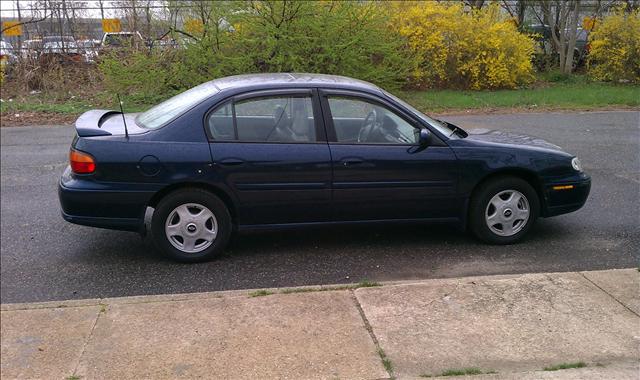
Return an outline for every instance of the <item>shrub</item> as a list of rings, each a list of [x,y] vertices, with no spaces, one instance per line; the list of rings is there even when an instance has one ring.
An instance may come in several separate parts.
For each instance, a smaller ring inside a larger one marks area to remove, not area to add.
[[[98,65],[104,76],[104,84],[106,89],[112,93],[127,94],[134,102],[152,103],[163,99],[174,94],[177,89],[172,89],[169,84],[170,67],[176,62],[172,52],[128,49],[109,52],[100,58]]]
[[[266,1],[256,3],[255,9],[248,13],[239,32],[242,36],[238,39],[243,53],[250,56],[256,71],[275,72],[285,71],[336,74],[349,76],[373,82],[384,87],[397,87],[405,81],[409,71],[404,58],[402,41],[388,31],[389,13],[387,9],[372,2],[331,1],[319,2],[274,2]]]
[[[418,58],[417,64],[413,66],[411,85],[419,87],[451,87],[477,89],[513,88],[532,82],[534,78],[531,60],[535,44],[534,40],[518,31],[514,23],[503,15],[496,4],[471,12],[465,12],[462,3],[414,2],[410,4],[404,3],[395,3],[395,14],[391,27],[406,39],[407,48]]]
[[[604,18],[601,23],[596,24],[596,29],[590,34],[590,49],[588,61],[588,74],[597,80],[612,81],[623,81],[640,82],[640,9],[628,14],[619,11]]]
[[[43,64],[35,60],[19,59],[8,67],[3,68],[6,70],[2,89],[3,97],[14,97],[31,92],[36,93],[44,92],[52,99],[61,99],[68,98],[73,95],[80,96],[95,93],[96,89],[100,87],[100,73],[93,66],[82,63],[68,62],[63,63],[55,61]]]
[[[149,99],[160,94],[165,97],[209,80],[230,75],[255,72],[308,72],[346,75],[373,82],[388,88],[399,87],[408,77],[408,69],[402,52],[403,41],[388,32],[388,14],[384,8],[372,3],[344,2],[339,1],[305,2],[260,1],[240,4],[240,8],[227,7],[226,14],[216,14],[215,22],[210,21],[200,39],[173,51],[135,51],[128,55],[116,54],[103,58],[99,66],[111,91],[130,94]],[[223,18],[234,26],[230,29],[221,29],[217,18]]]

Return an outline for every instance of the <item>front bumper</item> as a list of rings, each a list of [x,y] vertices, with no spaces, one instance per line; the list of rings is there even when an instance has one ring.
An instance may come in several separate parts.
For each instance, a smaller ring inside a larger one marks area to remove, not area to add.
[[[75,178],[69,174],[71,169],[67,168],[62,176],[58,186],[58,192],[61,208],[62,216],[66,221],[76,224],[109,229],[132,231],[144,231],[144,215],[147,205],[154,193],[150,191],[134,189],[133,190],[120,188],[116,185],[95,182],[87,179]]]
[[[546,183],[544,187],[544,194],[545,200],[542,212],[542,217],[550,217],[575,211],[579,209],[585,204],[590,192],[591,182],[590,176],[585,173],[580,173],[571,177],[559,179]]]

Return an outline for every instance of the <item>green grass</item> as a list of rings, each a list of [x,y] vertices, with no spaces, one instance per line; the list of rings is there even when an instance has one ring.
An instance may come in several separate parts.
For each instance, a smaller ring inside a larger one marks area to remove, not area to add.
[[[0,104],[0,113],[9,113],[32,112],[67,114],[71,115],[80,114],[86,111],[97,108],[118,109],[119,107],[116,100],[105,99],[104,97],[91,100],[65,99],[48,99],[42,95],[30,96],[22,98],[17,98],[12,100],[4,99]],[[137,103],[128,99],[123,99],[123,105],[125,112],[142,112],[149,108],[154,104]]]
[[[448,377],[446,376],[463,376],[469,375],[492,374],[496,374],[497,372],[492,370],[485,372],[478,368],[470,367],[471,368],[455,369],[449,369],[436,376]],[[433,376],[428,374],[423,374],[419,377],[429,378]]]
[[[481,370],[477,368],[465,368],[463,369],[452,369],[445,371],[439,375],[442,376],[456,376],[473,375],[477,375],[485,373]]]
[[[80,380],[81,378],[81,377],[74,375],[72,375],[68,377],[67,376],[66,380]]]
[[[628,85],[618,85],[580,80],[575,81],[553,82],[547,82],[542,86],[526,89],[487,91],[427,90],[423,91],[411,91],[398,94],[402,98],[425,113],[443,112],[459,110],[506,109],[514,108],[547,110],[552,109],[588,109],[614,107],[640,107],[640,86]]]
[[[389,358],[386,355],[386,354],[382,348],[378,348],[378,353],[381,359],[383,365],[386,371],[393,377],[393,372],[394,370],[393,365]]]
[[[355,289],[356,288],[377,287],[382,286],[380,283],[372,281],[366,280],[368,279],[364,279],[355,285]]]
[[[468,110],[480,111],[501,109],[542,110],[580,110],[622,107],[640,107],[640,86],[636,85],[593,82],[583,75],[567,75],[554,72],[539,74],[537,83],[528,88],[512,90],[483,91],[439,90],[407,91],[398,93],[399,96],[427,114]],[[10,100],[5,98],[0,105],[0,113],[38,112],[76,115],[93,108],[101,108],[118,109],[117,102],[112,94],[100,93],[92,95],[91,99],[78,97],[71,99],[51,99],[43,94],[27,95]],[[124,108],[126,112],[142,112],[169,95],[153,99],[128,96],[123,97]]]
[[[258,290],[249,293],[249,297],[258,297],[270,295],[274,294],[274,292],[266,290]]]
[[[573,363],[564,363],[544,368],[544,371],[554,371],[566,369],[580,368],[587,367],[586,363],[582,362],[577,362]]]
[[[308,287],[290,288],[282,289],[277,292],[279,294],[293,294],[298,293],[321,292],[329,291],[350,290],[361,288],[370,287],[377,287],[382,286],[382,284],[364,279],[356,284],[344,285],[321,287]],[[261,296],[276,294],[275,292],[267,291],[263,290],[259,290],[248,294],[252,297]]]
[[[45,102],[38,99],[26,100],[18,100],[10,101],[6,100],[0,103],[0,112],[4,113],[7,112],[13,113],[26,112],[34,112],[53,113],[70,114],[81,113],[96,107],[93,106],[93,105],[78,101],[73,100],[69,100],[62,102]]]

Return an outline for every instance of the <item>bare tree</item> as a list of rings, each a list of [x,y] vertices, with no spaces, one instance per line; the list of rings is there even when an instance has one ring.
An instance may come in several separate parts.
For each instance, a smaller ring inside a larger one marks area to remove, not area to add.
[[[31,16],[28,20],[20,21],[16,24],[10,26],[4,27],[0,30],[0,33],[4,33],[8,29],[18,26],[25,26],[30,24],[34,24],[39,25],[37,24],[48,19],[49,18],[53,17],[53,13],[49,10],[45,4],[44,11],[42,16],[38,7],[38,3],[30,3],[30,12]]]
[[[518,28],[523,28],[524,20],[527,8],[529,4],[526,0],[518,0],[514,1],[510,0],[501,0],[500,4],[510,15],[510,16],[516,20]]]
[[[464,3],[472,8],[478,9],[482,8],[485,3],[485,0],[464,0]]]
[[[119,8],[122,15],[125,19],[127,23],[128,29],[133,32],[138,31],[140,15],[140,11],[141,11],[138,0],[120,0],[112,2],[113,8]]]
[[[104,20],[104,3],[103,5],[104,0],[98,0],[99,7],[100,9],[101,19]]]
[[[640,9],[640,0],[624,0],[625,6],[625,12],[630,13],[636,10]]]
[[[537,7],[533,7],[535,13],[539,20],[550,28],[553,49],[558,55],[560,72],[568,74],[571,73],[574,67],[574,58],[579,16],[581,8],[581,0],[540,0]]]

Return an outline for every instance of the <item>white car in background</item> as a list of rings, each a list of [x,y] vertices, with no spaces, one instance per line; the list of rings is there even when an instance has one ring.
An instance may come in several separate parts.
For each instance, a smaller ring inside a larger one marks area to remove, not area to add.
[[[43,38],[43,52],[47,53],[70,54],[79,54],[78,46],[74,38],[70,36],[48,36]]]
[[[86,40],[77,40],[77,44],[81,52],[84,56],[86,62],[91,63],[95,63],[98,57],[98,52],[101,47],[101,40],[88,39]]]
[[[20,50],[20,54],[23,59],[27,59],[36,60],[42,50],[43,43],[41,39],[29,39],[31,40],[26,40],[22,42]]]
[[[137,47],[142,45],[146,42],[139,32],[110,32],[104,33],[101,43],[102,48],[109,48],[132,47]]]

